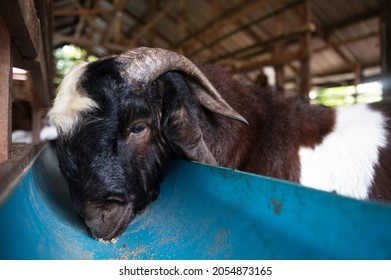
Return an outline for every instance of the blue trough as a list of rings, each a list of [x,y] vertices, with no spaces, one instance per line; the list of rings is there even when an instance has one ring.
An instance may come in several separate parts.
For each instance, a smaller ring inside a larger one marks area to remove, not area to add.
[[[116,243],[101,243],[91,237],[83,222],[72,209],[67,187],[60,174],[54,149],[48,145],[0,206],[0,259],[391,259],[391,207],[377,203],[358,201],[296,185],[291,183],[222,168],[184,161],[175,161],[167,168],[161,187],[161,196],[131,223],[124,234],[119,236]]]

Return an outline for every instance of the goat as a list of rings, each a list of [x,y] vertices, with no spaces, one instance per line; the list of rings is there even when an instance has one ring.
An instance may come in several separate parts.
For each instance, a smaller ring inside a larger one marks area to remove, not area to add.
[[[60,169],[69,186],[74,208],[79,215],[83,217],[94,238],[110,239],[123,232],[135,215],[158,197],[162,171],[171,158],[181,158],[226,167],[300,183],[304,185],[360,199],[391,200],[391,150],[388,138],[390,129],[391,109],[389,104],[382,103],[333,109],[285,99],[267,92],[260,92],[256,87],[244,86],[221,69],[210,65],[196,65],[183,56],[167,50],[141,47],[117,55],[104,58],[89,64],[83,63],[76,66],[65,76],[48,116],[56,126],[58,131],[57,145]]]

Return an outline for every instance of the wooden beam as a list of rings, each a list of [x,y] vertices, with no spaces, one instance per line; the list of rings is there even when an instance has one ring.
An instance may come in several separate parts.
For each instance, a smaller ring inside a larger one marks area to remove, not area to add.
[[[269,59],[258,61],[252,61],[239,67],[231,69],[231,73],[232,73],[236,74],[249,72],[261,69],[266,66],[274,66],[275,61],[274,57]],[[301,51],[297,51],[293,52],[283,52],[279,60],[281,64],[288,64],[292,62],[292,61],[299,60],[301,56]]]
[[[275,43],[280,40],[290,40],[294,38],[296,38],[302,34],[308,32],[313,32],[317,29],[316,28],[314,24],[310,23],[310,24],[302,26],[295,30],[291,32],[285,33],[281,35],[267,40],[260,43],[257,43],[231,52],[225,53],[225,54],[215,58],[209,59],[208,62],[213,63],[240,55],[253,51],[257,51],[257,49],[260,49],[265,50],[271,46]]]
[[[274,66],[276,85],[277,90],[279,91],[284,89],[284,66],[280,60],[281,60],[282,56],[283,43],[282,39],[275,41],[273,52]],[[283,33],[283,13],[279,13],[275,18],[275,29],[275,37],[280,37]]]
[[[179,0],[179,4],[178,21],[178,29],[179,39],[182,39],[186,37],[187,31],[187,26],[186,22],[187,18],[186,11],[186,0]],[[185,49],[182,45],[177,51],[182,54],[185,54]]]
[[[81,47],[86,48],[90,48],[96,45],[97,43],[91,40],[87,39],[77,39],[71,36],[66,36],[58,34],[54,34],[54,40],[57,41],[61,42],[74,44]],[[126,46],[121,44],[109,43],[103,43],[102,46],[114,52],[121,52],[125,51],[129,49],[130,48]]]
[[[48,78],[49,74],[48,67],[50,63],[46,60],[50,58],[50,54],[45,53],[45,51],[49,50],[46,40],[47,38],[42,37],[40,21],[38,17],[36,8],[33,0],[27,0],[25,1],[19,0],[17,1],[0,1],[0,9],[2,17],[18,52],[17,57],[20,57],[33,78],[35,86],[37,90],[37,99],[40,103],[42,107],[49,107],[51,99],[51,91],[49,91],[51,82]],[[45,18],[40,19],[44,22]]]
[[[320,72],[316,72],[316,74],[313,70],[311,75],[312,79],[317,78],[329,77],[336,76],[343,76],[350,75],[350,84],[354,85],[354,74],[349,66],[342,69],[336,69],[338,70],[333,69]],[[364,73],[366,69],[369,69],[378,67],[380,68],[378,63],[376,62],[374,63],[362,64],[361,67],[361,72]],[[291,82],[295,82],[296,78],[295,76],[294,78],[292,78],[286,79],[286,83]],[[362,81],[367,80],[370,78],[366,78],[362,77]]]
[[[362,68],[360,63],[356,63],[354,74],[354,81],[355,91],[354,95],[355,103],[357,103],[358,89],[358,85],[361,84],[362,80]]]
[[[375,37],[379,37],[380,35],[379,31],[374,31],[367,34],[352,37],[336,42],[333,43],[335,47],[339,47],[338,48],[345,45],[354,43]],[[313,53],[316,53],[324,51],[329,49],[332,47],[331,45],[326,43],[323,47],[314,48]]]
[[[212,8],[212,13],[214,18],[219,16],[221,14],[222,10],[222,4],[220,0],[214,0],[211,2]],[[211,28],[210,37],[212,38],[216,38],[220,36],[221,30],[223,27],[224,26],[220,23],[222,22],[218,22]],[[217,51],[216,44],[208,49],[211,56],[216,56],[218,53],[218,49]]]
[[[10,158],[11,144],[11,107],[11,96],[12,74],[12,61],[11,38],[9,31],[6,26],[1,17],[0,18],[0,74],[0,128],[0,163],[4,162]]]
[[[164,9],[157,13],[153,18],[148,21],[146,25],[145,25],[133,35],[130,44],[130,46],[132,46],[136,45],[136,42],[149,30],[163,17],[168,13],[177,1],[178,0],[171,0],[164,8]]]
[[[341,41],[336,42],[332,40],[331,41],[335,47],[341,47],[341,46],[349,44],[368,39],[374,37],[378,37],[380,33],[378,32],[380,31],[375,31],[364,35],[361,35],[348,38]],[[325,42],[326,42],[324,46],[318,47],[313,49],[313,53],[318,53],[329,49],[333,47],[325,41],[327,41],[326,36],[324,31],[320,30],[317,27],[317,31],[312,35],[317,36],[318,36],[322,39],[323,37]],[[265,48],[261,49],[261,50],[254,52],[249,56],[241,56],[241,59],[253,59],[254,56],[259,56],[265,54],[265,53],[270,51],[269,49]],[[292,40],[287,40],[286,44],[287,48],[293,46],[297,43],[297,39],[295,38],[290,39]],[[348,58],[348,63],[349,65],[353,65],[352,61]]]
[[[300,61],[300,77],[299,92],[299,96],[303,99],[309,101],[309,94],[311,87],[311,74],[310,61],[312,52],[311,43],[311,32],[307,31],[307,32],[303,33],[300,44],[301,49],[302,53]],[[306,0],[302,8],[302,24],[306,25],[311,23],[311,4],[309,0]]]
[[[75,16],[90,15],[94,15],[111,13],[115,12],[115,9],[111,8],[105,9],[97,8],[95,9],[85,9],[61,10],[57,10],[53,12],[54,17],[60,17]]]
[[[326,34],[321,32],[322,31],[317,31],[318,35],[324,40],[328,47],[334,50],[335,52],[344,62],[352,67],[353,70],[355,66],[355,62],[340,48],[340,45],[336,44],[332,38]]]
[[[148,45],[152,47],[155,45],[156,32],[154,27],[151,27],[149,31],[148,32]],[[157,0],[149,0],[149,9],[150,17],[148,18],[153,18],[157,12]]]
[[[134,20],[138,25],[143,26],[147,24],[147,19],[146,21],[145,17],[138,17],[136,16],[128,10],[125,9],[123,10],[124,14],[125,14]],[[170,48],[174,48],[173,44],[174,43],[170,41],[168,37],[161,33],[157,32],[155,32],[156,36],[160,38],[159,39],[163,41],[170,46],[172,47]],[[131,36],[131,32],[125,32],[125,37]],[[129,49],[129,47],[126,48]]]
[[[219,16],[215,17],[209,22],[205,24],[200,28],[190,34],[178,42],[176,48],[178,48],[185,44],[190,44],[194,39],[200,35],[206,36],[205,34],[212,30],[216,24],[222,25],[229,24],[233,22],[244,15],[260,7],[265,4],[268,0],[251,1],[243,0],[237,4],[233,6],[222,12]]]
[[[381,59],[382,75],[383,97],[385,99],[391,99],[391,1],[382,1],[383,7],[383,12],[381,24]]]
[[[35,58],[39,54],[40,40],[40,28],[39,21],[36,15],[36,9],[33,0],[18,0],[14,1],[0,1],[0,12],[7,27],[19,52],[22,57]]]
[[[302,0],[298,0],[300,1],[295,1],[275,10],[260,17],[250,21],[245,24],[241,25],[237,28],[214,39],[210,41],[199,49],[195,50],[188,55],[193,56],[194,56],[224,40],[225,40],[238,33],[244,30],[249,30],[250,27],[256,24],[258,24],[272,17],[276,16],[284,11],[292,8],[302,3],[304,1]]]
[[[329,25],[322,30],[326,33],[332,33],[339,29],[345,28],[359,23],[370,19],[376,17],[380,16],[382,9],[384,12],[385,8],[384,5],[389,0],[383,0],[384,4],[380,5],[383,8],[379,8],[372,10],[367,10],[363,13],[358,15],[354,13],[351,17],[345,18],[342,20]]]
[[[43,112],[42,108],[36,98],[34,98],[30,101],[31,109],[32,107],[31,120],[32,141],[35,145],[36,144],[40,142],[40,134],[42,127],[42,120]],[[25,92],[33,93],[31,94],[36,97],[36,88],[31,77],[31,75],[29,75],[27,80],[25,82]]]
[[[253,59],[250,62],[242,64],[242,65],[231,70],[232,73],[244,73],[253,71],[257,70],[266,66],[274,66],[274,59],[269,59],[257,61],[253,61]],[[335,44],[339,47],[343,45],[352,43],[370,38],[379,36],[379,32],[378,31],[372,32],[365,35],[350,38],[339,42]],[[284,52],[281,60],[283,64],[288,64],[301,58],[301,51],[296,51],[294,52]],[[330,44],[323,47],[314,48],[312,51],[313,54],[321,52],[331,48]],[[266,52],[260,52],[251,56],[251,59],[255,56],[264,54]]]
[[[35,90],[34,93],[35,93],[34,98],[39,103],[42,108],[49,108],[51,104],[52,93],[49,89],[52,82],[48,80],[48,73],[46,67],[45,59],[42,47],[40,54],[36,59],[25,60],[25,64],[32,78]]]
[[[54,98],[53,75],[54,68],[53,59],[53,22],[52,9],[53,1],[45,1],[35,0],[35,5],[39,19],[40,23],[42,44],[42,48],[41,52],[43,53],[44,57],[45,69],[44,69],[47,74],[48,90],[48,100],[50,101]],[[15,52],[14,54],[14,61],[15,59]]]
[[[126,3],[125,0],[115,0],[114,4],[115,8],[115,17],[113,22],[114,32],[114,43],[119,44],[122,40],[122,36],[123,36],[122,32],[122,28],[123,10]]]

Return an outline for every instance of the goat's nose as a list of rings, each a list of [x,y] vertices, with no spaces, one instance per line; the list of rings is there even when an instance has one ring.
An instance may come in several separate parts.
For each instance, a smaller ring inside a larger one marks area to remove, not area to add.
[[[85,222],[87,226],[91,229],[98,229],[105,221],[106,216],[103,214],[95,217],[89,218],[85,218]]]

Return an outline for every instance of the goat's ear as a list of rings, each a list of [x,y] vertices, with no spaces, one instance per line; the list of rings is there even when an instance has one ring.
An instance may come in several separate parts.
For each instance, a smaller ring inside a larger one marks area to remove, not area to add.
[[[191,117],[189,110],[184,107],[182,107],[171,112],[168,116],[165,117],[164,124],[164,129],[163,129],[165,136],[175,153],[187,159],[209,164],[213,165],[217,164],[216,160],[205,143],[202,131],[197,120]]]

